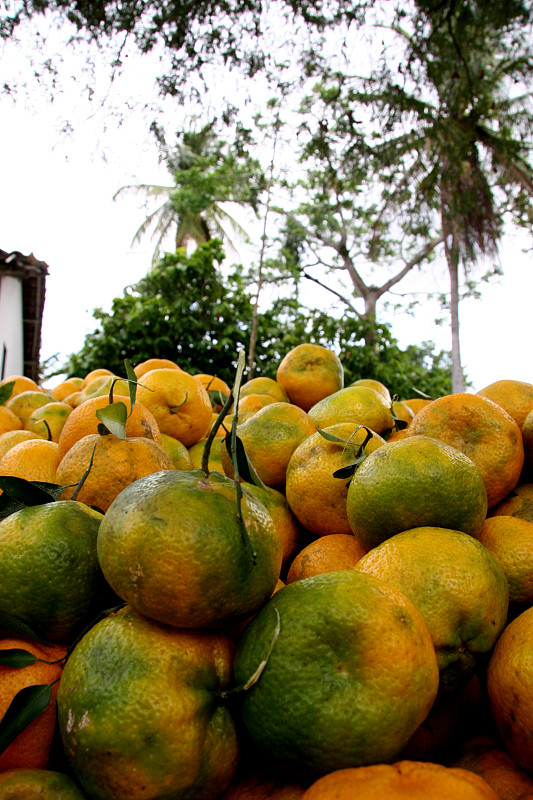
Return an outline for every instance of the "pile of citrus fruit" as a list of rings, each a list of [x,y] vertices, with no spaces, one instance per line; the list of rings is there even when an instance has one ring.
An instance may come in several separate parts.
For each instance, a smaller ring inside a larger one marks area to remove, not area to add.
[[[105,367],[46,389],[22,375],[0,381],[0,799],[79,800],[401,800],[533,800],[533,384],[505,378],[477,392],[433,398],[396,398],[393,388],[365,376],[345,387],[342,363],[334,352],[317,344],[300,344],[278,363],[276,377],[246,379],[242,353],[235,377],[191,374],[169,359],[152,358],[114,375]]]

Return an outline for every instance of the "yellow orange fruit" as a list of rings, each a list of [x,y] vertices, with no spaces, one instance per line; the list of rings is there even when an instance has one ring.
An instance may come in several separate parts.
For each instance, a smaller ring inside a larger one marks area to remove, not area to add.
[[[242,442],[247,455],[261,480],[268,486],[279,490],[284,487],[287,467],[293,452],[303,440],[316,431],[314,424],[307,413],[297,405],[281,402],[275,402],[266,406],[252,415],[237,427],[237,433]],[[233,467],[226,447],[221,447],[221,458],[224,470],[228,476],[233,477]]]
[[[406,596],[376,578],[354,570],[343,570],[313,576],[287,585],[276,592],[246,627],[238,644],[234,665],[236,686],[249,685],[241,701],[241,715],[247,734],[260,750],[297,774],[310,778],[347,766],[387,761],[395,757],[427,715],[434,701],[438,686],[438,669],[431,637],[420,613]]]
[[[458,531],[434,527],[419,527],[392,536],[363,556],[356,565],[357,570],[381,579],[406,595],[422,614],[434,643],[440,672],[440,690],[449,690],[465,684],[472,676],[480,660],[490,652],[506,623],[509,603],[509,591],[504,571],[494,556],[473,537]]]
[[[42,391],[41,387],[32,379],[23,375],[13,374],[0,380],[0,389],[8,384],[13,383],[11,390],[11,393],[8,399],[12,398],[19,393],[26,391]]]
[[[334,351],[317,344],[303,343],[293,348],[284,356],[277,369],[276,380],[283,388],[292,403],[307,411],[320,400],[342,388],[344,384],[344,373],[342,363]]]
[[[533,523],[533,483],[520,483],[499,503],[489,510],[489,517],[500,515],[513,516],[526,520]]]
[[[224,474],[221,457],[221,449],[224,445],[221,438],[217,436],[213,440],[210,447],[208,462],[208,471],[217,471],[222,474]],[[191,469],[200,469],[202,466],[202,460],[207,439],[202,439],[190,447],[188,451],[191,462]]]
[[[501,800],[496,793],[483,778],[467,770],[456,767],[449,767],[438,763],[409,761],[405,760],[391,764],[379,764],[336,771],[317,780],[302,796],[302,800],[383,800],[455,800]]]
[[[87,373],[84,377],[80,386],[80,389],[84,389],[86,387],[92,382],[97,379],[104,377],[110,376],[114,377],[112,371],[106,368],[96,368]]]
[[[287,584],[319,574],[354,568],[363,555],[367,552],[352,534],[339,533],[322,536],[311,542],[300,550],[291,562],[287,575]]]
[[[5,406],[0,405],[0,434],[11,431],[23,429],[23,421],[11,410]]]
[[[65,380],[53,387],[50,391],[50,393],[55,400],[59,401],[63,401],[70,395],[80,390],[83,383],[83,378],[73,377]]]
[[[165,434],[161,434],[161,445],[170,457],[175,469],[188,470],[192,469],[192,462],[187,448],[180,442],[176,439]]]
[[[352,533],[346,511],[346,501],[348,490],[349,475],[335,477],[336,472],[355,464],[357,459],[385,444],[384,439],[373,432],[349,422],[345,422],[325,427],[322,434],[319,430],[304,439],[293,452],[287,466],[285,488],[286,496],[291,509],[302,525],[311,532],[319,536],[337,533]],[[341,441],[331,441],[332,437]]]
[[[389,406],[391,405],[392,399],[390,392],[387,386],[381,382],[375,379],[366,378],[362,378],[354,381],[349,385],[354,386],[366,386],[373,389],[383,396]]]
[[[1,638],[0,643],[0,651],[15,649],[21,649],[40,659],[24,667],[15,667],[0,665],[0,719],[4,715],[15,695],[25,687],[52,684],[52,695],[45,709],[24,728],[0,755],[0,773],[6,770],[19,769],[45,769],[48,765],[56,718],[55,701],[58,687],[56,682],[61,676],[64,658],[68,649],[64,646],[11,638]],[[0,796],[3,789],[0,783]]]
[[[9,448],[0,459],[0,475],[18,477],[30,481],[39,481],[55,483],[57,479],[57,468],[59,464],[58,446],[56,442],[46,440],[39,438],[32,438],[18,443]]]
[[[221,695],[230,683],[233,647],[228,637],[219,632],[184,630],[160,624],[139,614],[127,606],[98,623],[79,641],[65,665],[58,693],[58,716],[60,733],[68,763],[88,796],[116,800],[130,798],[214,798],[223,792],[235,773],[238,755],[237,735],[231,713]]]
[[[388,443],[372,452],[357,469],[349,485],[346,504],[347,514],[352,531],[368,550],[403,530],[430,525],[474,534],[480,530],[486,517],[487,503],[485,485],[479,469],[463,452],[433,437],[419,435]]]
[[[511,416],[500,406],[488,398],[468,393],[456,393],[436,399],[419,411],[407,429],[407,436],[425,435],[434,437],[456,448],[467,455],[479,469],[485,482],[489,509],[500,501],[518,484],[524,461],[524,447],[520,428]]]
[[[187,448],[206,436],[211,426],[212,410],[209,394],[200,381],[182,370],[170,369],[155,369],[144,374],[142,384],[138,386],[137,397],[138,401],[151,411],[157,422],[161,432],[180,440]]]
[[[531,656],[531,642],[533,635],[533,606],[521,613],[507,625],[496,644],[487,668],[487,686],[493,718],[506,750],[518,766],[531,773],[533,759],[533,660]]]
[[[394,424],[390,406],[381,394],[367,386],[349,386],[328,396],[314,405],[309,411],[309,415],[317,427],[322,429],[335,424],[345,422],[352,423],[354,427],[358,425],[366,426],[379,435],[392,429]]]
[[[85,436],[97,433],[100,421],[96,414],[97,410],[103,409],[109,405],[108,396],[103,395],[89,399],[73,410],[66,420],[58,440],[59,456],[61,460],[74,444]],[[152,413],[139,402],[135,402],[132,413],[130,413],[131,405],[129,397],[121,396],[114,402],[122,402],[126,406],[127,418],[125,427],[126,437],[143,437],[161,444],[161,434],[157,423]]]
[[[412,410],[415,415],[419,410],[430,403],[432,400],[416,397],[414,398],[408,398],[401,401],[403,405],[407,406]]]
[[[496,559],[501,566],[506,576],[509,587],[510,602],[528,606],[533,605],[533,523],[518,517],[498,515],[486,519],[481,530],[475,535],[478,540]]]
[[[28,430],[22,429],[20,430],[15,430],[0,434],[0,458],[12,447],[20,442],[26,441],[32,439],[39,439],[44,438]]]
[[[107,512],[100,528],[98,539],[98,556],[106,579],[118,596],[150,618],[179,627],[216,627],[245,619],[252,614],[269,598],[280,575],[282,553],[280,537],[266,508],[243,488],[242,509],[243,530],[237,511],[236,489],[234,482],[216,472],[206,475],[200,470],[188,472],[174,470],[141,478],[121,492]]]
[[[259,376],[249,380],[240,387],[240,398],[253,394],[267,395],[279,402],[289,402],[289,398],[287,393],[281,384],[277,380],[263,376]]]
[[[38,434],[44,438],[48,438],[57,443],[65,422],[73,410],[69,404],[59,401],[53,401],[41,407],[34,410],[27,419],[25,425],[25,429]]]
[[[505,410],[515,421],[521,427],[527,415],[533,408],[533,384],[522,381],[506,379],[494,382],[485,387],[477,392],[478,395],[485,397],[495,402]]]
[[[150,371],[153,369],[159,369],[163,368],[168,369],[181,369],[177,363],[170,359],[158,358],[151,358],[137,364],[134,368],[134,372],[138,380],[142,378],[146,372]]]
[[[25,423],[27,419],[35,409],[45,405],[53,400],[50,395],[40,390],[28,390],[11,397],[5,405],[8,409]]]
[[[247,416],[254,413],[267,405],[278,402],[277,400],[270,395],[266,394],[247,394],[239,400],[237,408],[239,419],[243,419]]]
[[[77,407],[89,400],[95,397],[104,396],[108,399],[112,390],[113,401],[125,397],[129,398],[129,383],[124,379],[120,379],[113,375],[103,375],[93,379],[77,393],[74,399],[69,395],[69,399],[74,407]]]
[[[161,445],[151,439],[143,437],[130,437],[123,439],[113,435],[88,434],[74,444],[67,452],[58,465],[56,476],[58,484],[69,487],[62,494],[62,499],[70,499],[77,488],[78,483],[86,471],[90,470],[81,488],[75,496],[79,501],[95,507],[105,512],[120,492],[132,483],[142,477],[159,471],[175,469],[171,458]]]
[[[217,412],[220,411],[223,405],[231,394],[231,390],[228,384],[222,379],[216,376],[200,373],[192,376],[201,383],[208,392],[213,410]]]

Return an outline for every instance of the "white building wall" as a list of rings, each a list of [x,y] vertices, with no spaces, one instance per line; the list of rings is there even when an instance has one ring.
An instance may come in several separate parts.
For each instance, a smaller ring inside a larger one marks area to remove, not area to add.
[[[22,375],[24,367],[22,282],[21,278],[10,275],[0,275],[0,379],[13,375]]]

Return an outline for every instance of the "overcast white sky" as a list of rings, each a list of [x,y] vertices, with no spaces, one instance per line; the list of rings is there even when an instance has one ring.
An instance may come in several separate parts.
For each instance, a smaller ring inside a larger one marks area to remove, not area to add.
[[[140,246],[130,247],[132,236],[146,215],[140,200],[134,198],[111,200],[116,190],[123,184],[168,182],[166,170],[158,162],[158,152],[147,128],[154,114],[131,101],[153,94],[157,63],[151,71],[146,63],[133,65],[125,78],[110,86],[105,72],[99,84],[108,101],[102,109],[97,98],[90,102],[76,82],[67,84],[51,105],[40,91],[20,92],[16,102],[0,94],[1,143],[0,154],[0,249],[17,250],[47,262],[51,270],[47,280],[41,357],[42,361],[57,353],[63,357],[80,348],[86,334],[94,329],[93,308],[109,308],[113,298],[122,294],[125,286],[138,280],[149,268],[153,245],[148,239]],[[530,355],[531,325],[531,299],[533,287],[532,255],[522,254],[526,236],[508,235],[500,252],[504,276],[483,289],[483,300],[464,302],[460,310],[463,364],[475,391],[498,379],[509,378],[533,382],[533,362]],[[421,309],[413,319],[401,314],[388,318],[402,346],[427,340],[435,341],[438,348],[450,349],[449,327],[434,325],[434,314]],[[170,102],[165,105],[164,122],[169,131],[183,126],[183,109]],[[0,52],[3,78],[17,67],[17,55],[11,46]],[[131,108],[120,124],[111,109],[124,108],[130,102]],[[65,120],[73,122],[73,132],[68,135],[61,131]]]

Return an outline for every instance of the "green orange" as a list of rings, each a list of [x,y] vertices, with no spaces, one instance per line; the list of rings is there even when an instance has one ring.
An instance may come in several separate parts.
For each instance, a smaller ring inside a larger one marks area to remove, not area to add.
[[[73,779],[65,774],[53,770],[43,769],[15,769],[0,773],[0,800],[86,800],[86,796],[81,790]]]
[[[481,529],[487,510],[487,499],[484,481],[476,465],[461,451],[434,438],[420,435],[388,443],[372,452],[357,469],[350,483],[347,496],[347,515],[353,532],[369,550],[391,536],[404,530],[424,526],[435,526],[474,534]]]
[[[309,577],[281,588],[248,624],[238,645],[234,669],[236,686],[247,687],[242,691],[241,713],[247,733],[258,748],[283,766],[309,778],[340,768],[390,760],[396,756],[429,712],[437,693],[438,669],[431,637],[420,613],[405,595],[376,578],[353,570],[343,570]]]
[[[58,693],[58,716],[60,733],[68,762],[89,797],[101,800],[140,800],[144,798],[182,800],[214,800],[227,786],[235,771],[238,753],[237,738],[231,714],[220,695],[230,682],[233,648],[230,639],[220,632],[184,630],[159,624],[127,606],[97,623],[78,643],[65,665]]]
[[[281,539],[268,510],[246,490],[242,500],[242,525],[238,516],[236,488],[233,481],[214,471],[207,476],[202,470],[185,471],[174,470],[159,472],[140,479],[123,490],[108,509],[98,534],[98,557],[106,579],[117,594],[143,614],[162,622],[180,627],[215,627],[244,619],[256,612],[272,593],[280,574],[282,553]]]
[[[381,434],[393,428],[394,423],[390,405],[383,395],[372,388],[365,385],[354,385],[342,389],[328,396],[317,403],[309,410],[309,415],[317,427],[323,429],[334,424],[347,422],[352,423],[354,427],[358,425],[366,426],[376,433]]]

